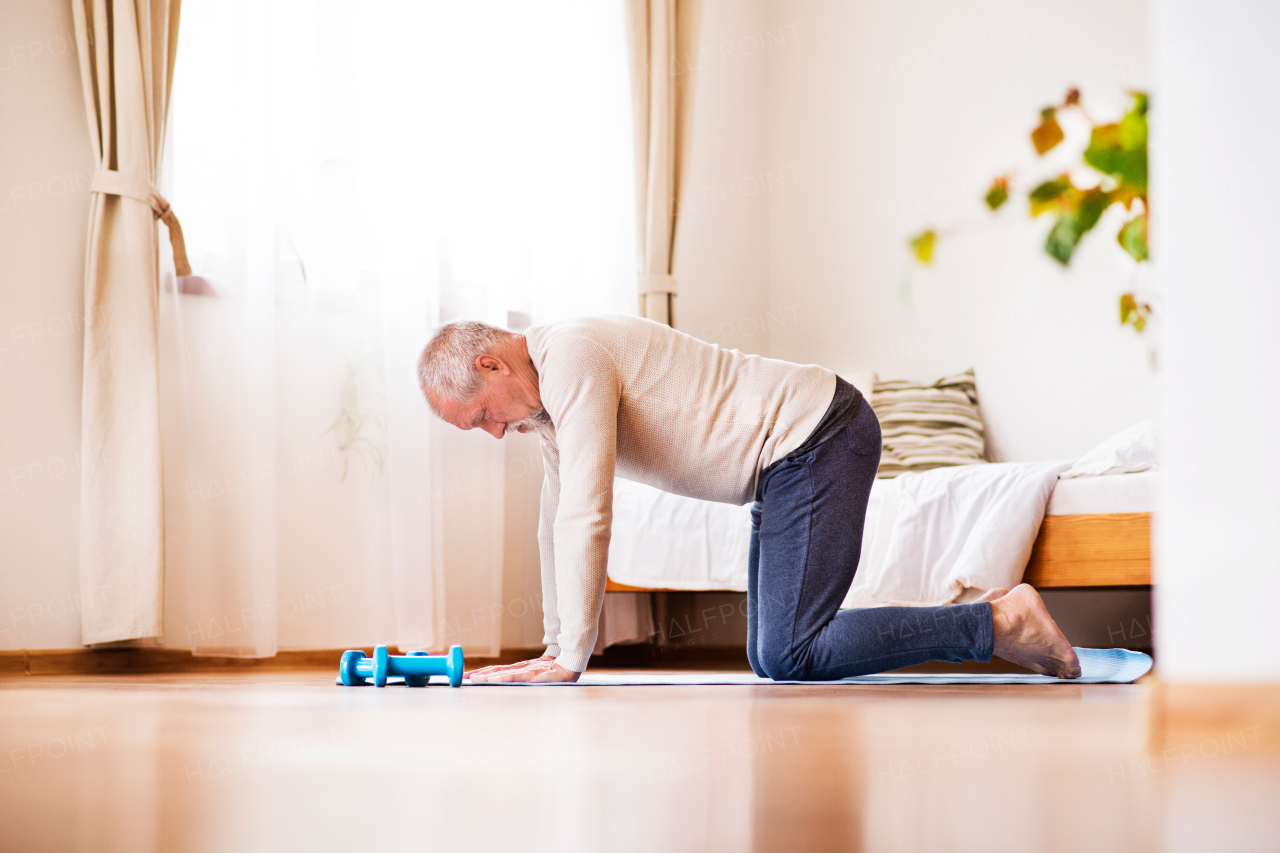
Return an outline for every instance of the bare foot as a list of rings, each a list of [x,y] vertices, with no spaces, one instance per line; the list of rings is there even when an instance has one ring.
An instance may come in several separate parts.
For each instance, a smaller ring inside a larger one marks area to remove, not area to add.
[[[992,588],[985,593],[978,599],[974,602],[993,602],[1003,597],[1008,594],[1009,590],[1005,588]],[[1005,652],[1001,657],[1024,668],[1032,671],[1036,671],[1032,664],[1024,659],[1015,655],[1011,652]]]
[[[1019,666],[1032,671],[1037,671],[1035,667],[1028,661],[1012,652],[1006,650],[1000,656],[1004,659],[1016,664]],[[989,590],[975,602],[993,602],[1003,597],[1008,594],[1009,590],[1004,588],[994,588]],[[994,618],[994,608],[993,610],[993,620]]]
[[[994,633],[994,654],[1039,673],[1064,678],[1078,678],[1081,674],[1078,658],[1067,639],[1058,628],[1035,589],[1026,584],[1020,584],[1007,594],[991,601]]]

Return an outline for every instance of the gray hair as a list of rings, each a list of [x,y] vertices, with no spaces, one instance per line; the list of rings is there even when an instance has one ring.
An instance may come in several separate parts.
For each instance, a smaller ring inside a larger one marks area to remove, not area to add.
[[[494,352],[517,335],[511,332],[479,321],[457,320],[442,325],[435,330],[422,352],[418,365],[418,379],[429,405],[437,415],[442,415],[431,396],[462,402],[470,402],[484,389],[484,383],[475,365],[478,356]]]

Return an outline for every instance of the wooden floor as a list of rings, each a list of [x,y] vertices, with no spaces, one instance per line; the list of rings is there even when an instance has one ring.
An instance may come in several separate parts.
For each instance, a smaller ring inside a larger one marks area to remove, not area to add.
[[[461,688],[337,688],[329,671],[123,676],[20,676],[0,678],[0,850],[6,851],[444,851],[983,851],[1227,851],[1280,850],[1280,756],[1255,747],[1257,731],[1214,743],[1169,744],[1160,754],[1146,752],[1147,686],[1126,686]]]

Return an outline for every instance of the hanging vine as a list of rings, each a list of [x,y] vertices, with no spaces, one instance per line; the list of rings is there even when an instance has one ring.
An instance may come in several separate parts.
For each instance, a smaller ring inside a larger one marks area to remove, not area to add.
[[[1052,215],[1056,218],[1043,246],[1047,254],[1065,267],[1069,265],[1080,240],[1094,228],[1113,205],[1122,205],[1128,216],[1116,235],[1117,244],[1138,263],[1148,262],[1148,94],[1133,90],[1130,110],[1116,122],[1100,124],[1094,121],[1082,103],[1079,89],[1070,88],[1061,104],[1045,107],[1029,137],[1038,157],[1042,157],[1062,143],[1066,136],[1058,120],[1061,113],[1071,110],[1084,118],[1091,128],[1089,143],[1080,156],[1096,180],[1078,186],[1069,172],[1041,182],[1025,191],[1030,216]],[[910,238],[909,245],[915,260],[924,265],[932,264],[939,241],[961,232],[965,229],[954,227],[944,230],[929,228]],[[1151,305],[1127,291],[1119,299],[1119,317],[1122,325],[1130,325],[1138,332],[1144,331],[1153,313]],[[991,212],[1001,209],[1017,191],[1014,172],[995,177],[984,196],[984,203]]]

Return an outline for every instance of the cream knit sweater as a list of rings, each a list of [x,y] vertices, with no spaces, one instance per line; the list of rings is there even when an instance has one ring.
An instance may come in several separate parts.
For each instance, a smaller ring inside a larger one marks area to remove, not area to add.
[[[801,445],[819,423],[834,395],[836,374],[815,365],[803,366],[719,348],[650,320],[624,316],[593,316],[531,328],[526,332],[529,354],[538,373],[541,400],[554,425],[540,436],[545,470],[539,529],[546,651],[568,670],[584,671],[594,645],[605,589],[615,475],[683,495],[740,505],[752,501],[760,472]]]

